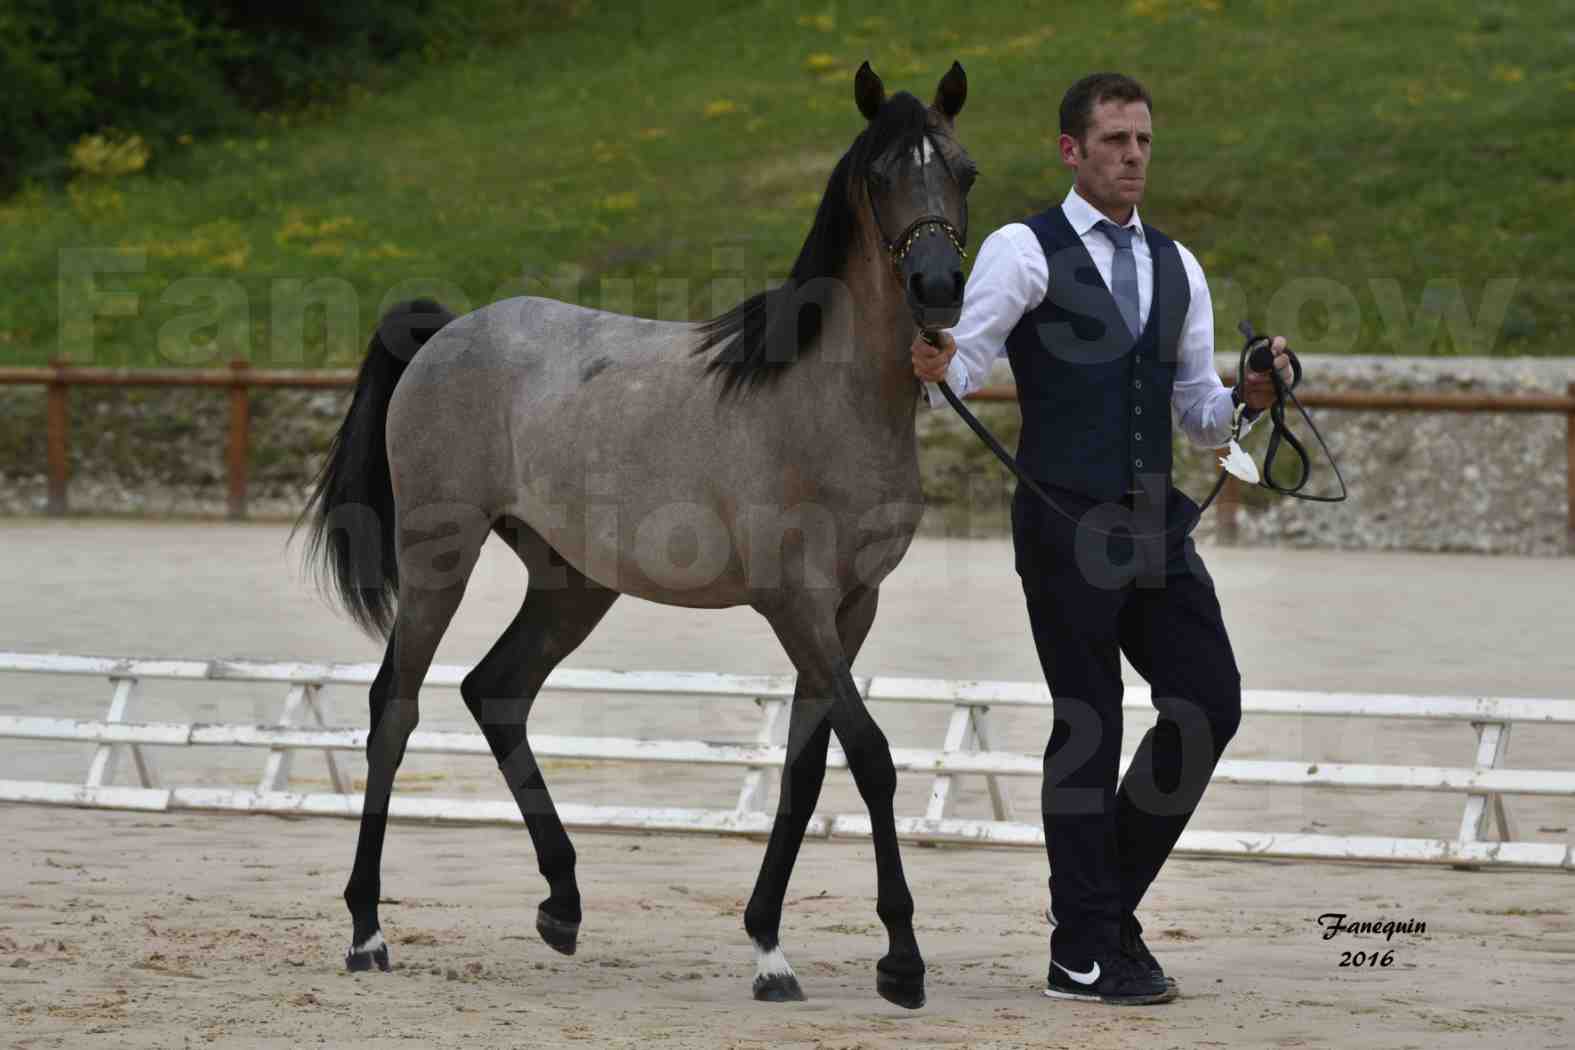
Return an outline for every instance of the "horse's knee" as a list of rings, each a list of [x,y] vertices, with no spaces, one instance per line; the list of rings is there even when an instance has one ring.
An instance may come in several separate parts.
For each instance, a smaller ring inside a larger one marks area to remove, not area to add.
[[[896,788],[896,771],[887,739],[879,728],[872,723],[851,745],[845,743],[847,759],[861,795],[867,804],[875,802],[889,803],[894,799]]]
[[[461,683],[460,693],[467,709],[479,727],[485,732],[490,727],[523,726],[531,706],[531,698],[512,695],[505,689],[494,683],[489,685],[477,677],[473,670]]]

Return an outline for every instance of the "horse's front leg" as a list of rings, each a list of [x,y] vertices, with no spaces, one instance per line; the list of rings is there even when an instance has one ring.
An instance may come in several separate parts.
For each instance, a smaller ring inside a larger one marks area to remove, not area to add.
[[[823,781],[831,728],[825,705],[815,703],[806,694],[806,679],[800,674],[791,707],[786,760],[783,770],[775,819],[757,880],[743,919],[755,950],[756,970],[753,985],[754,998],[763,1001],[797,1001],[805,998],[797,979],[780,946],[779,930],[786,891],[807,826],[817,803]]]
[[[912,1009],[924,1005],[924,966],[913,929],[913,900],[903,873],[893,811],[896,777],[888,742],[866,708],[851,675],[851,662],[874,616],[875,591],[858,592],[839,606],[808,593],[764,611],[799,674],[790,726],[789,758],[783,779],[783,797],[756,893],[746,913],[746,924],[759,949],[766,948],[756,982],[757,997],[772,965],[787,970],[778,990],[797,991],[797,984],[775,941],[788,878],[809,814],[818,796],[830,731],[836,734],[871,820],[878,879],[877,912],[889,934],[889,951],[877,965],[877,992],[892,1002]],[[802,998],[801,993],[774,997]]]

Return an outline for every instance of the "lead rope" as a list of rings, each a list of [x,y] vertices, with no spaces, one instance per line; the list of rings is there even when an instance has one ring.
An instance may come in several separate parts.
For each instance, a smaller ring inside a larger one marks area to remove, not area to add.
[[[1271,340],[1265,336],[1256,336],[1250,322],[1243,321],[1237,327],[1246,340],[1237,374],[1242,375],[1243,364],[1251,366],[1254,371],[1269,371],[1277,395],[1269,408],[1271,431],[1262,469],[1262,477],[1256,484],[1282,495],[1311,502],[1341,502],[1347,498],[1348,491],[1336,461],[1310,415],[1294,394],[1294,388],[1302,380],[1300,360],[1290,353],[1294,373],[1289,387],[1272,367]],[[1307,495],[1300,492],[1310,478],[1311,466],[1306,450],[1286,426],[1284,419],[1285,401],[1287,396],[1296,407],[1318,441],[1334,473],[1340,488],[1339,495]],[[1298,457],[1300,473],[1295,485],[1281,486],[1272,479],[1272,465],[1283,440]],[[1233,440],[1238,436],[1240,416],[1244,406],[1238,406],[1232,436]]]
[[[1346,488],[1337,464],[1311,418],[1292,391],[1302,378],[1301,366],[1294,354],[1290,355],[1294,371],[1292,383],[1287,387],[1273,367],[1269,338],[1255,336],[1249,323],[1243,321],[1239,328],[1246,340],[1238,361],[1237,386],[1242,387],[1248,363],[1267,363],[1267,367],[1255,370],[1269,372],[1274,382],[1276,397],[1269,409],[1273,428],[1261,478],[1255,484],[1283,495],[1316,502],[1339,502],[1346,498]],[[1284,402],[1287,395],[1306,419],[1336,474],[1341,490],[1339,496],[1309,496],[1298,493],[1310,475],[1310,464],[1304,448],[1284,426]],[[1069,520],[1073,520],[1042,487],[1029,477],[989,431],[971,412],[943,378],[937,383],[948,402],[975,434],[1018,479],[1045,504]],[[1268,479],[1271,463],[1280,446],[1282,436],[1301,459],[1302,474],[1295,486],[1282,487]],[[1246,404],[1235,405],[1232,417],[1230,443],[1236,455]],[[1213,487],[1199,508],[1199,517],[1213,503],[1230,473],[1222,469]],[[1136,540],[1168,535],[1181,526],[1173,526],[1163,532],[1140,534],[1088,528],[1097,535],[1129,535]],[[921,330],[921,337],[932,346],[940,346],[938,334],[929,330]]]

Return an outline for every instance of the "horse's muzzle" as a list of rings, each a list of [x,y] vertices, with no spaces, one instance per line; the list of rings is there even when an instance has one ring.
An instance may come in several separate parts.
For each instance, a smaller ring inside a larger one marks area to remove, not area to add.
[[[960,316],[963,300],[965,281],[961,265],[961,259],[948,243],[941,239],[944,249],[938,243],[932,250],[911,252],[907,261],[904,288],[907,300],[916,322],[924,329],[949,328],[956,324]]]

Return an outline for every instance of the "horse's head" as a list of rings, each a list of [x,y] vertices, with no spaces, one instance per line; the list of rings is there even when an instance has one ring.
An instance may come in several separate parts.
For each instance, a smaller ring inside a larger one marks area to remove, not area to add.
[[[862,169],[851,173],[862,181],[870,207],[870,219],[888,254],[916,323],[925,330],[954,326],[960,315],[965,284],[962,266],[967,230],[967,196],[978,171],[955,135],[955,119],[966,101],[967,83],[963,68],[956,62],[940,80],[933,103],[927,107],[906,92],[887,98],[881,81],[866,61],[855,76],[855,100],[869,124],[860,158]]]

